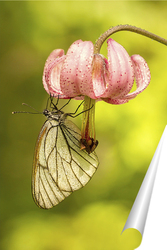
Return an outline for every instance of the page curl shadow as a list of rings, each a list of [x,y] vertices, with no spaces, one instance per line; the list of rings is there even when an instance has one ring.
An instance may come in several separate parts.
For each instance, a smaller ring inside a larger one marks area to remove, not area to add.
[[[123,229],[122,233],[129,228],[133,228],[139,231],[142,236],[142,240],[141,245],[136,249],[141,250],[152,249],[156,249],[155,246],[160,247],[160,243],[164,247],[161,249],[167,249],[167,242],[165,239],[166,237],[163,238],[163,230],[162,228],[164,224],[166,229],[167,222],[167,203],[166,199],[167,187],[167,126],[166,126],[163,133],[154,155],[151,162],[141,186],[133,205],[127,220]]]

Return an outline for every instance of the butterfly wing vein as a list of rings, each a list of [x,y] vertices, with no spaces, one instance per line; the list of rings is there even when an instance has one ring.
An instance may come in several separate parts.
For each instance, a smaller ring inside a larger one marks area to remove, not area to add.
[[[34,200],[37,205],[42,208],[48,209],[58,204],[71,194],[73,192],[81,188],[87,184],[97,169],[98,165],[98,159],[95,153],[88,154],[85,150],[80,150],[80,143],[81,133],[79,129],[75,124],[70,121],[66,119],[64,123],[60,124],[55,120],[47,120],[44,124],[41,130],[37,141],[35,153],[33,166],[32,187],[32,191]]]

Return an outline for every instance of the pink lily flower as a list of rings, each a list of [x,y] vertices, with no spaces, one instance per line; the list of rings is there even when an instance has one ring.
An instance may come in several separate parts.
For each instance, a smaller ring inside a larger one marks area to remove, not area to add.
[[[95,124],[94,119],[95,115],[95,101],[103,100],[104,101],[111,104],[123,104],[134,98],[146,88],[150,81],[150,72],[147,64],[143,58],[139,55],[134,55],[130,57],[124,48],[111,38],[107,40],[108,46],[108,61],[102,54],[94,54],[94,46],[92,42],[88,41],[83,42],[82,40],[78,40],[72,44],[65,55],[63,49],[56,49],[50,54],[45,64],[43,76],[43,84],[46,91],[53,96],[65,99],[73,98],[78,99],[84,99],[84,109],[83,118],[81,133],[81,149],[85,149],[89,153],[93,152],[98,144],[98,142],[95,137]],[[134,92],[130,92],[134,83],[135,78],[137,87]]]
[[[68,50],[66,56],[63,49],[55,49],[49,56],[45,64],[43,76],[43,84],[46,91],[50,94],[55,96],[59,96],[59,98],[70,99],[68,98],[82,99],[86,96],[96,100],[102,100],[111,104],[123,104],[134,98],[148,86],[151,77],[147,62],[139,55],[134,55],[130,57],[124,48],[110,37],[107,42],[108,44],[108,61],[102,54],[94,54],[94,44],[90,41],[86,41],[78,40],[72,44]],[[135,78],[137,87],[134,92],[130,92],[134,83]]]

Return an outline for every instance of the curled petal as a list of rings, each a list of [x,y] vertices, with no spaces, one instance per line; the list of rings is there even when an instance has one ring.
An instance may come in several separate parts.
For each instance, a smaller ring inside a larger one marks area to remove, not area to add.
[[[102,96],[101,97],[109,98],[113,98],[120,99],[126,95],[131,89],[133,85],[134,77],[134,73],[132,61],[125,49],[119,44],[111,38],[107,40],[108,46],[108,74],[105,79],[106,81],[106,90]]]
[[[116,99],[108,98],[104,98],[103,101],[107,102],[107,103],[116,105],[123,104],[128,102],[128,100],[124,99]]]
[[[151,77],[150,71],[148,66],[145,60],[139,55],[134,55],[131,57],[133,62],[135,72],[135,76],[137,88],[135,91],[126,95],[125,98],[129,100],[134,98],[135,97],[145,89],[148,85],[150,83]]]
[[[128,94],[122,98],[119,99],[109,98],[104,99],[104,101],[105,101],[112,104],[121,104],[125,103],[134,98],[146,88],[150,82],[151,78],[150,71],[148,66],[145,60],[139,55],[134,55],[131,57],[132,59],[135,74],[137,89],[133,92]]]
[[[63,93],[60,86],[60,73],[62,66],[63,62],[65,59],[64,50],[58,49],[56,50],[54,50],[49,56],[45,64],[43,75],[43,84],[45,89],[48,93],[49,94],[56,96],[60,94],[61,98],[68,98]]]
[[[107,74],[107,70],[106,67],[107,61],[103,56],[99,54],[95,54],[93,60],[92,73],[92,77],[94,92],[96,97],[102,96],[106,89],[105,74]]]
[[[74,97],[78,95],[86,95],[94,99],[95,99],[95,95],[93,91],[92,78],[91,79],[92,73],[92,68],[93,50],[93,46],[92,42],[88,41],[83,42],[82,40],[78,40],[72,44],[67,52],[65,61],[64,61],[62,69],[60,75],[60,85],[62,90],[65,95],[72,97]]]

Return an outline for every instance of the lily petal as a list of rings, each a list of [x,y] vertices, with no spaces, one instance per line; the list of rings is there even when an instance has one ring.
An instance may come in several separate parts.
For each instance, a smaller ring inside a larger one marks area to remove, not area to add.
[[[126,95],[125,98],[129,100],[134,98],[145,89],[149,85],[151,78],[151,76],[149,68],[145,60],[139,55],[134,55],[131,57],[133,62],[135,72],[135,76],[137,88],[135,91]]]
[[[92,75],[93,87],[95,95],[98,99],[98,97],[103,95],[106,89],[105,75],[106,75],[108,71],[107,70],[107,66],[108,62],[107,61],[104,57],[104,56],[99,54],[95,54],[93,60]]]
[[[93,47],[93,43],[89,41],[87,41],[83,42],[82,40],[78,40],[72,44],[67,52],[65,61],[64,61],[62,69],[60,75],[60,85],[62,90],[64,94],[71,97],[75,97],[78,95],[86,95],[94,99],[95,99],[95,95],[93,91],[92,77],[92,71]]]
[[[119,105],[119,104],[123,104],[128,102],[128,100],[124,99],[115,99],[109,98],[106,98],[102,99],[102,100],[110,104]]]
[[[126,51],[122,46],[112,39],[111,38],[107,40],[108,46],[108,74],[105,80],[106,80],[107,84],[106,86],[106,90],[102,96],[100,97],[106,97],[117,99],[124,97],[131,89],[133,85],[134,77],[134,73],[132,61],[130,57]]]
[[[60,94],[61,98],[68,98],[63,93],[60,86],[60,73],[62,66],[63,62],[65,59],[64,50],[60,49],[56,49],[50,54],[46,62],[44,67],[43,78],[43,84],[45,89],[48,93],[49,94],[56,96]]]

